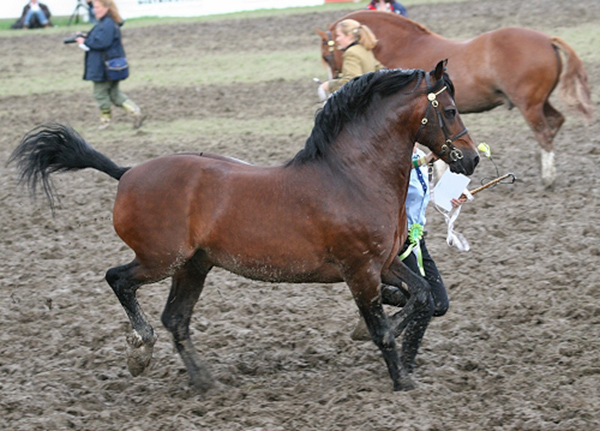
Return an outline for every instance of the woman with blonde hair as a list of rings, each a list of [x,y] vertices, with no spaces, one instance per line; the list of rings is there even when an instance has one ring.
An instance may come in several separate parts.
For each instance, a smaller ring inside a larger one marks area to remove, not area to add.
[[[122,44],[120,27],[124,22],[119,13],[114,0],[93,0],[93,7],[97,23],[88,34],[76,38],[79,47],[86,51],[85,62],[84,80],[94,81],[94,95],[100,110],[100,129],[105,129],[111,125],[111,109],[112,105],[121,107],[134,118],[134,128],[139,128],[142,124],[144,117],[139,107],[119,89],[119,80],[110,80],[106,74],[105,61],[126,56]]]
[[[347,19],[340,22],[336,27],[336,36],[335,38],[338,48],[344,51],[342,59],[342,71],[340,77],[324,82],[321,86],[322,90],[329,92],[334,92],[353,78],[357,77],[369,72],[374,72],[383,68],[383,66],[376,59],[372,51],[377,43],[377,39],[371,30],[366,26],[361,24],[357,21],[351,19]]]

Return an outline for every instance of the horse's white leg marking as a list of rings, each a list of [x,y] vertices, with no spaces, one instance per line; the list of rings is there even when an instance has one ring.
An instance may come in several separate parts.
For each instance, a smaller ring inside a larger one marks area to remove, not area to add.
[[[546,151],[542,149],[541,152],[541,158],[542,180],[543,184],[547,187],[551,186],[554,182],[556,177],[556,170],[554,158],[554,151]]]

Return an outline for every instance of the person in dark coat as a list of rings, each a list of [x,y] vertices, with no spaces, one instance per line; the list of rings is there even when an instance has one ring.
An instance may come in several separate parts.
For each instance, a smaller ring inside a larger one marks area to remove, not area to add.
[[[401,15],[407,16],[407,12],[405,7],[401,3],[391,0],[373,0],[367,5],[366,9],[371,10],[377,10],[390,12]]]
[[[32,0],[24,6],[22,14],[19,20],[10,27],[16,29],[24,28],[23,29],[46,27],[51,27],[50,19],[51,15],[50,11],[47,5],[40,3],[36,0]]]
[[[83,79],[93,81],[94,85],[94,96],[98,103],[101,121],[100,129],[104,129],[110,126],[112,117],[111,112],[112,105],[124,108],[134,118],[134,128],[139,128],[142,124],[144,117],[139,107],[119,89],[119,81],[112,81],[108,79],[105,69],[105,61],[115,58],[126,57],[122,43],[120,26],[124,23],[113,0],[93,0],[95,17],[99,21],[86,36],[75,38],[80,47],[86,51],[85,58],[85,67]]]

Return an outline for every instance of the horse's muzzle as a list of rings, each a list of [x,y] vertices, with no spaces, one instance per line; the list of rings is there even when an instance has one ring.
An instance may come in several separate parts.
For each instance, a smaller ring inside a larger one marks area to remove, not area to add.
[[[450,163],[450,169],[452,172],[467,175],[471,175],[474,171],[479,162],[480,158],[479,154],[476,152],[470,153],[463,152],[463,157]]]

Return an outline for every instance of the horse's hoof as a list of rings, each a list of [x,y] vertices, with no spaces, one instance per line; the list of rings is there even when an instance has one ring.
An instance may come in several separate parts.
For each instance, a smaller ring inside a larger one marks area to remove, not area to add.
[[[394,384],[394,391],[408,391],[412,390],[416,388],[415,384],[409,376],[406,376],[401,378],[396,382]]]
[[[152,359],[153,347],[157,337],[154,336],[150,343],[145,343],[140,335],[137,331],[133,331],[127,338],[127,342],[129,346],[127,353],[127,365],[131,375],[135,377],[141,374],[149,365]]]
[[[194,389],[203,394],[210,390],[210,389],[214,387],[215,383],[211,375],[207,372],[202,375],[191,376],[191,382]]]
[[[143,345],[143,346],[136,348],[131,347],[127,353],[127,364],[130,374],[135,377],[141,374],[149,365],[152,359],[153,346],[149,345]]]

